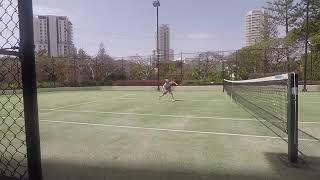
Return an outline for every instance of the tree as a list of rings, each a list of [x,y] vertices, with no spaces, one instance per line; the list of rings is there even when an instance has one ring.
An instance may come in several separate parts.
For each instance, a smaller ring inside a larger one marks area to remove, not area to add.
[[[297,10],[297,3],[293,0],[275,0],[267,2],[268,6],[267,7],[268,15],[272,22],[279,26],[283,26],[285,27],[286,37],[290,31],[291,30],[289,29],[294,27],[300,14]],[[286,54],[287,58],[287,71],[291,71],[291,65],[289,53],[289,48],[287,43],[285,43],[285,46],[287,50]]]
[[[87,59],[89,58],[89,56],[81,47],[78,51],[77,56],[80,60]]]
[[[320,21],[319,23],[320,15],[320,0],[309,0],[309,12],[308,33],[309,49],[307,67],[308,65],[308,74],[312,74],[309,72],[313,71],[313,80],[320,80],[320,70],[319,72],[320,66]],[[307,7],[307,0],[301,0],[298,4],[296,11],[300,13],[301,15],[297,21],[294,29],[290,31],[287,38],[290,43],[295,44],[298,48],[300,45],[300,52],[301,58],[299,64],[303,65],[305,56],[303,49],[306,37],[307,27],[307,23],[306,19],[307,19],[306,13]],[[301,73],[303,70],[303,68],[300,68]],[[312,50],[312,56],[310,55]],[[312,59],[312,63],[311,62]],[[312,64],[312,68],[311,65]]]
[[[53,85],[51,84],[54,80],[54,70],[53,72],[54,66],[54,62],[52,58],[48,57],[47,51],[43,49],[43,50],[38,51],[35,55],[36,65],[37,83],[38,82],[40,87],[49,87]]]
[[[109,56],[106,52],[106,50],[103,43],[100,43],[97,55],[95,59],[96,78],[100,79],[103,81],[110,79],[114,79],[110,77],[115,73],[115,72],[117,68],[117,64],[115,63],[114,59]]]
[[[48,53],[46,49],[41,49],[43,50],[38,50],[40,51],[36,52],[36,56],[41,57],[47,56],[46,57],[48,56]]]
[[[89,56],[85,50],[81,48],[78,51],[77,56],[77,61],[75,61],[76,59],[74,59],[74,60],[73,70],[72,70],[75,77],[74,81],[82,83],[83,85],[92,85],[95,80],[95,73],[93,69],[94,64],[92,61],[93,58]],[[83,84],[84,82],[85,84]]]
[[[228,56],[227,56],[226,60],[225,67],[228,67],[227,72],[225,72],[226,77],[231,77],[232,74],[238,79],[258,78],[259,77],[272,75],[286,72],[286,52],[288,52],[284,47],[283,49],[282,39],[273,39],[268,41],[263,41],[255,45],[251,46],[245,47]]]
[[[295,10],[297,15],[298,13],[299,17],[297,20],[295,24],[295,28],[297,28],[302,27],[302,26],[306,20],[306,17],[307,5],[309,1],[309,18],[310,22],[319,21],[320,15],[320,0],[300,0],[299,4],[298,2]]]
[[[305,37],[306,27],[306,12],[307,6],[306,8],[307,1],[309,1],[309,24],[308,22],[309,30],[310,40],[315,42],[312,42],[313,44],[317,44],[316,41],[320,38],[316,38],[320,35],[320,21],[319,23],[320,15],[320,0],[301,0],[297,5],[296,8],[296,14],[299,14],[300,16],[296,21],[294,28],[292,29],[288,35],[288,40],[292,43],[296,43],[300,41],[304,41]]]
[[[99,46],[99,48],[97,56],[98,59],[103,61],[108,59],[109,57],[106,52],[106,50],[103,43],[101,42]]]
[[[138,56],[134,56],[130,57],[131,61],[130,67],[131,65],[130,72],[130,79],[140,80],[144,80],[149,79],[152,74],[153,70],[154,70],[152,66],[151,57],[143,57],[136,55]]]
[[[270,18],[266,15],[262,23],[262,25],[260,31],[260,39],[263,41],[268,41],[272,39],[278,38],[278,34],[279,34],[278,30],[278,26],[277,23],[275,23],[273,19]]]
[[[294,27],[294,25],[297,19],[297,14],[298,16],[296,9],[297,5],[295,4],[294,0],[274,0],[272,1],[268,1],[267,3],[267,7],[265,8],[268,12],[268,16],[273,22],[279,26],[283,26],[285,27],[286,35],[288,34],[290,28]]]
[[[216,76],[213,74],[221,73],[222,71],[222,64],[221,60],[223,59],[223,56],[220,54],[216,52],[207,52],[203,53],[200,53],[199,56],[199,71],[202,76],[203,76],[202,79],[213,81],[215,80],[215,79],[211,77]]]

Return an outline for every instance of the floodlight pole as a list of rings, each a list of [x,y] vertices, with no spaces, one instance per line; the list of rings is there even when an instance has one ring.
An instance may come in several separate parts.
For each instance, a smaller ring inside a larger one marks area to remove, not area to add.
[[[308,27],[309,23],[309,0],[307,0],[306,15],[306,26],[305,43],[305,53],[304,70],[304,81],[303,92],[307,92],[306,81],[307,83],[307,68],[308,52],[308,46],[309,30],[309,25]]]
[[[159,55],[160,55],[159,52],[159,10],[160,2],[157,0],[158,1],[153,1],[153,6],[157,8],[157,48],[156,46],[157,50],[156,49],[157,57],[157,81],[158,81],[157,83],[158,87],[157,85],[157,90],[160,91],[160,86],[159,88],[160,81],[159,66],[160,68]]]

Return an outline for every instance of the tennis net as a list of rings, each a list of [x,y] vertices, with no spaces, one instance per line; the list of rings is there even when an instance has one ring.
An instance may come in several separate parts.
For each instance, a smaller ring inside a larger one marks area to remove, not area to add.
[[[255,79],[236,81],[224,80],[223,90],[236,102],[260,120],[262,119],[270,124],[277,129],[283,132],[287,135],[289,161],[296,162],[298,157],[298,120],[298,76],[294,73],[287,74],[284,74],[273,76]]]

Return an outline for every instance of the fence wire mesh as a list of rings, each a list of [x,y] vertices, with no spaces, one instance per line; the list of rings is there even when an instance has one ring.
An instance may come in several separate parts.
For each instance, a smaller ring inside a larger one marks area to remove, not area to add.
[[[17,178],[19,179],[23,179],[27,177],[27,163],[26,140],[23,107],[22,87],[21,78],[21,63],[17,52],[19,44],[19,29],[18,6],[18,0],[0,0],[0,176]]]
[[[308,62],[308,67],[310,68],[308,72],[309,72],[308,75],[307,79],[309,79],[311,84],[315,83],[315,81],[319,81],[320,79],[320,47],[319,45],[318,49],[311,47],[310,52],[310,60]]]
[[[169,59],[159,56],[159,63],[156,55],[145,56],[111,57],[107,55],[88,56],[87,54],[78,53],[68,57],[47,57],[46,54],[37,54],[36,59],[38,82],[38,87],[82,86],[130,85],[148,85],[150,86],[157,85],[158,74],[159,72],[159,80],[168,79],[174,80],[183,85],[203,85],[222,84],[223,79],[231,79],[242,80],[250,78],[256,78],[289,72],[295,72],[299,74],[300,80],[303,80],[303,65],[301,56],[294,56],[292,53],[288,55],[286,50],[282,48],[273,48],[268,49],[256,49],[229,51],[213,51],[194,53],[188,53],[170,54]],[[308,74],[308,79],[315,81],[319,81],[320,79],[317,72],[312,72]],[[318,61],[313,58],[310,69],[316,70],[319,65]]]
[[[161,81],[164,79],[170,79],[186,85],[208,85],[212,83],[222,83],[222,65],[223,59],[217,55],[206,53],[185,53],[171,55],[172,60],[163,61],[161,55],[159,58],[160,60],[158,65],[157,57],[153,56],[140,56],[118,57],[112,57],[108,56],[102,57],[83,57],[76,55],[68,57],[52,57],[50,58],[44,55],[38,55],[36,59],[37,77],[38,86],[43,88],[48,87],[75,86],[95,86],[118,85],[157,85],[158,73]]]

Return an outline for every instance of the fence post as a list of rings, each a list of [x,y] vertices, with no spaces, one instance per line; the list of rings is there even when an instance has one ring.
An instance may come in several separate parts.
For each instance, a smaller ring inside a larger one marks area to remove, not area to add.
[[[182,83],[183,79],[183,54],[181,51],[181,64],[180,69],[181,67],[180,72],[180,78],[181,82],[179,83]]]
[[[74,87],[78,86],[77,85],[76,78],[76,56],[74,53],[73,63],[74,67],[73,71],[74,70],[73,74],[74,76]]]
[[[222,77],[223,83],[222,81],[223,85],[223,92],[225,92],[225,88],[224,90],[225,86],[224,84],[225,74],[225,63],[223,59],[222,62],[222,73],[221,71],[222,75]]]
[[[206,65],[205,70],[206,68],[206,75],[205,73],[206,79],[206,81],[208,81],[209,75],[209,52],[207,52],[206,55]]]
[[[199,56],[198,61],[198,69],[200,73],[201,65],[201,54],[197,55]]]
[[[264,64],[264,77],[265,75],[268,71],[267,65],[268,65],[267,61],[268,63],[267,56],[267,49],[264,49],[264,57],[265,55],[264,59],[265,57]]]
[[[124,60],[122,56],[121,62],[121,66],[122,78],[120,79],[125,80],[126,79],[125,75],[124,64]]]
[[[179,61],[175,61],[175,58],[174,61],[173,60],[175,67],[175,79],[173,80],[177,81],[178,79],[178,71]],[[174,55],[173,54],[173,56],[174,56]],[[180,78],[179,77],[179,79],[180,79]]]
[[[56,79],[55,68],[55,64],[53,56],[52,58],[51,56],[52,66],[53,80],[53,87],[56,88]]]
[[[37,93],[36,71],[35,66],[34,40],[33,29],[33,15],[32,0],[20,0],[18,2],[20,41],[20,56],[22,68],[22,77],[23,91],[24,109],[25,121],[26,139],[27,151],[28,175],[30,180],[42,180],[41,155],[40,145],[39,124],[38,114]]]
[[[236,50],[236,57],[235,62],[236,60],[235,67],[236,65],[235,70],[235,80],[238,80],[238,50]]]
[[[150,72],[148,79],[153,79],[153,65],[152,61],[153,63],[152,59],[152,55],[150,55],[149,58],[149,66],[150,70],[149,68]]]
[[[94,73],[95,75],[94,76],[95,86],[97,86],[98,72],[98,61],[96,56],[95,61],[94,69],[95,67]]]
[[[290,58],[289,49],[287,45],[286,44],[286,49],[285,50],[286,52],[287,64],[288,62],[287,67],[287,72],[290,72],[291,70],[291,65]]]
[[[310,59],[310,84],[312,84],[313,78],[313,48],[311,45]]]

